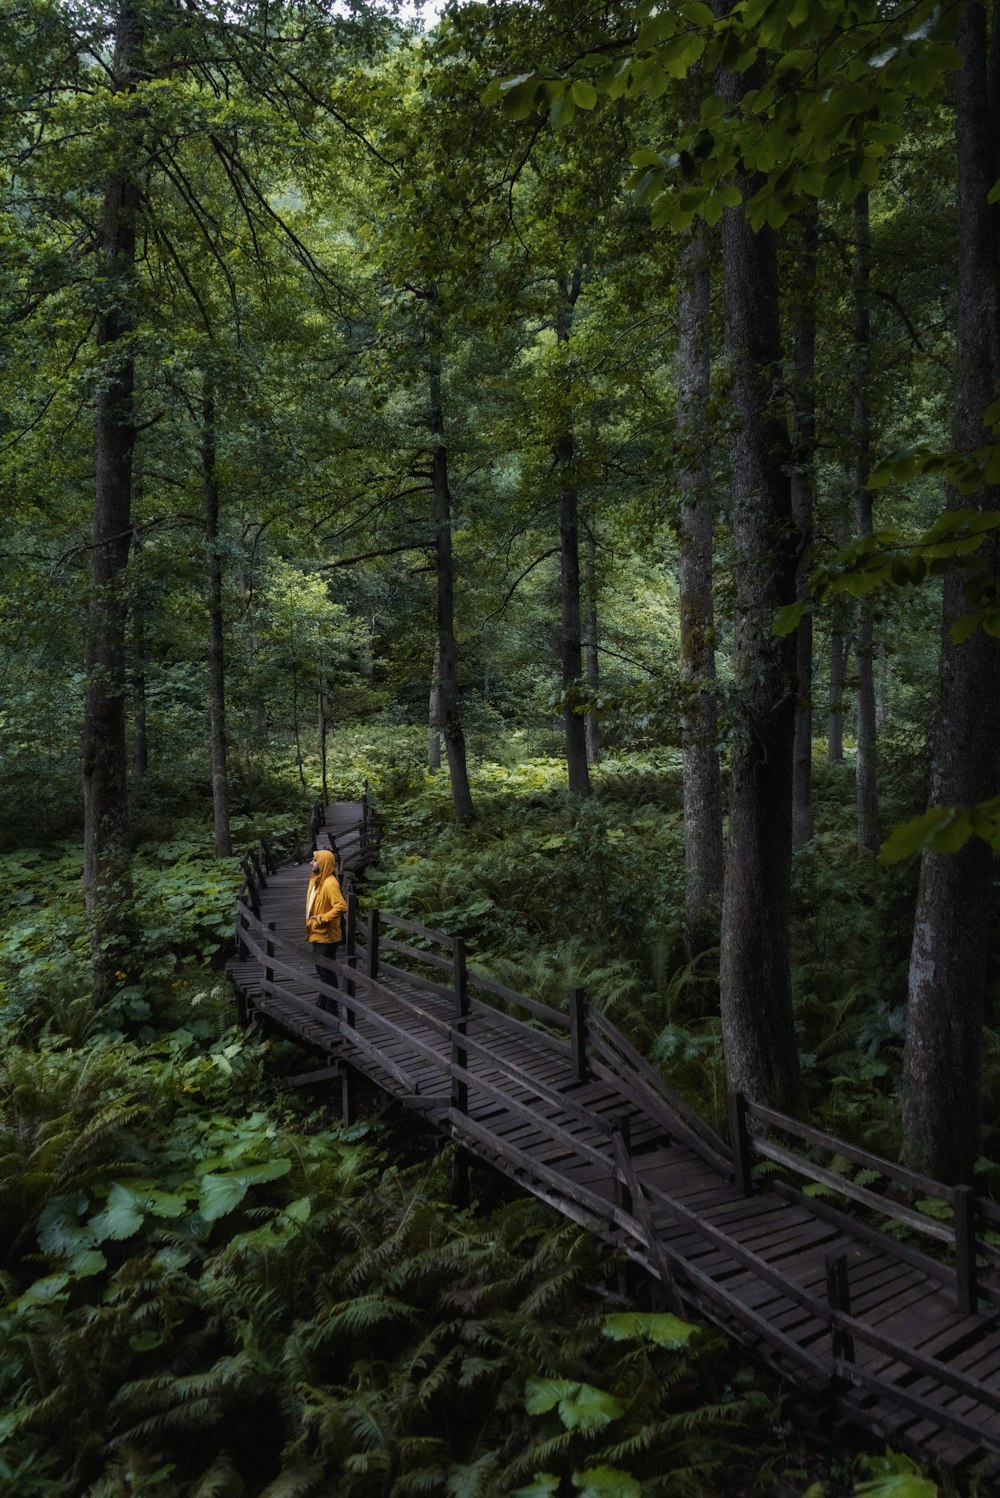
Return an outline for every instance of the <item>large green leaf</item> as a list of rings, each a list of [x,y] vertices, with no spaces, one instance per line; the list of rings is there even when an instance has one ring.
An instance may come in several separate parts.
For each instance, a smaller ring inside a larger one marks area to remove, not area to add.
[[[572,1480],[580,1494],[580,1498],[641,1498],[642,1489],[640,1484],[630,1473],[607,1466],[601,1466],[572,1472]]]
[[[672,1349],[686,1348],[699,1329],[696,1324],[686,1322],[671,1313],[651,1313],[630,1312],[613,1314],[605,1317],[602,1323],[602,1334],[613,1340],[648,1340],[660,1346]]]
[[[622,1415],[623,1407],[615,1397],[588,1384],[564,1379],[529,1378],[526,1383],[525,1406],[529,1414],[545,1413],[557,1406],[560,1418],[566,1430],[596,1431]]]

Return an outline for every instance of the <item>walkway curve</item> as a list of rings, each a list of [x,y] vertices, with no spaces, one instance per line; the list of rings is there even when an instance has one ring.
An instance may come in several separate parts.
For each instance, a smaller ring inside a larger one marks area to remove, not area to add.
[[[345,1117],[353,1116],[355,1078],[362,1074],[478,1158],[594,1232],[661,1282],[671,1305],[715,1322],[824,1404],[834,1425],[854,1425],[960,1477],[976,1474],[984,1491],[1000,1491],[1000,1294],[989,1281],[1000,1255],[990,1240],[1000,1228],[1000,1209],[962,1188],[952,1190],[777,1114],[731,1099],[730,1144],[720,1138],[580,992],[570,992],[565,1013],[503,987],[467,966],[462,942],[395,915],[369,910],[361,923],[353,892],[338,991],[319,984],[301,930],[308,865],[275,868],[264,853],[247,856],[237,914],[237,956],[230,965],[241,1024],[271,1028],[299,1043],[317,1063],[296,1081],[342,1085]],[[353,879],[378,853],[366,799],[323,807],[313,819],[311,842],[334,847],[349,891]]]

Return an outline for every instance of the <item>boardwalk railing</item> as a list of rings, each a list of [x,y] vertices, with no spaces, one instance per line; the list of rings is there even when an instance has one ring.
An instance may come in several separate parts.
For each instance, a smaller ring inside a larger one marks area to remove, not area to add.
[[[755,1156],[781,1167],[781,1177],[769,1180],[768,1187],[789,1200],[808,1198],[810,1211],[834,1225],[849,1228],[853,1235],[876,1247],[890,1248],[895,1257],[954,1288],[957,1308],[963,1316],[975,1313],[980,1296],[1000,1306],[1000,1292],[994,1285],[981,1282],[977,1261],[993,1267],[1000,1265],[1000,1250],[991,1239],[1000,1220],[1000,1208],[976,1196],[972,1185],[950,1186],[904,1168],[734,1093],[728,1100],[736,1185],[746,1197],[754,1190],[753,1165]],[[945,1262],[900,1239],[900,1231],[944,1244],[951,1262]],[[859,1180],[818,1162],[816,1154],[859,1167]],[[811,1150],[810,1156],[777,1141],[775,1132],[793,1137]],[[833,1194],[863,1210],[849,1213],[818,1193]],[[891,1198],[873,1187],[880,1181],[895,1193]],[[788,1179],[788,1175],[810,1182],[804,1189]],[[768,1132],[751,1129],[754,1122]],[[904,1193],[917,1204],[901,1199]]]

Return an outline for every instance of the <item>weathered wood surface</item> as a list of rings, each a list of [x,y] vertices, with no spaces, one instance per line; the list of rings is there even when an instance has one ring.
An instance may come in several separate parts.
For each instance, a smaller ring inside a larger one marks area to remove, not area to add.
[[[355,1069],[474,1154],[623,1252],[666,1285],[672,1300],[715,1322],[828,1404],[832,1418],[853,1423],[948,1470],[979,1475],[987,1489],[1000,1489],[1000,1323],[995,1292],[975,1266],[995,1258],[995,1249],[972,1236],[963,1247],[960,1217],[968,1199],[764,1109],[735,1109],[735,1154],[604,1018],[572,997],[566,1015],[466,969],[462,943],[395,916],[350,917],[354,933],[339,961],[340,990],[319,984],[305,941],[303,911],[309,863],[274,870],[250,859],[238,909],[239,954],[230,965],[243,1024],[270,1026],[297,1041],[317,1058],[316,1080],[349,1079]],[[339,803],[314,816],[313,840],[334,845],[348,874],[376,853],[358,803]],[[867,1174],[880,1171],[896,1194],[909,1187],[954,1205],[955,1225],[940,1223],[870,1189]],[[866,1169],[861,1187],[816,1158],[826,1152]],[[758,1156],[783,1167],[780,1175],[760,1179],[752,1174]],[[740,1121],[748,1114],[769,1130],[752,1136]],[[997,1223],[996,1209],[983,1203],[983,1226]],[[776,1139],[781,1130],[799,1142],[798,1150]],[[826,1198],[805,1194],[817,1182]],[[915,1242],[916,1227],[931,1241]]]

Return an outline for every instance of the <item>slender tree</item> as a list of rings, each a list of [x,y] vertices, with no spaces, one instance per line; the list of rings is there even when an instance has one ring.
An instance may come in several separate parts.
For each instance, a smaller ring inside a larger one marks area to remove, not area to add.
[[[793,414],[792,418],[793,464],[791,471],[792,514],[801,545],[797,570],[796,595],[799,600],[808,600],[815,487],[816,419],[815,364],[816,336],[816,247],[819,215],[814,207],[801,214],[802,248],[793,316],[794,340]],[[813,676],[813,629],[811,612],[805,611],[798,627],[796,657],[797,694],[793,762],[793,847],[806,846],[814,834],[812,792]]]
[[[573,471],[575,444],[571,399],[563,402],[562,428],[556,440],[554,453],[559,477],[557,504],[559,525],[561,602],[560,658],[567,771],[570,790],[582,797],[591,793],[587,751],[585,717],[581,709],[581,686],[583,671],[579,511],[578,491]],[[570,276],[557,276],[556,339],[568,361],[574,313],[582,288],[582,269],[578,261]],[[568,362],[560,370],[562,386],[568,391],[571,384]]]
[[[111,166],[105,186],[99,227],[100,299],[96,328],[100,370],[96,409],[96,484],[90,552],[90,602],[83,739],[84,835],[84,875],[98,999],[109,993],[133,930],[127,786],[126,695],[126,573],[132,534],[132,465],[136,434],[133,334],[135,326],[137,217],[142,189],[134,171],[141,136],[138,110],[118,111],[112,128]],[[134,93],[142,71],[143,14],[136,0],[123,0],[115,14],[110,86],[114,95],[127,100]]]
[[[867,483],[871,465],[871,346],[870,281],[871,238],[869,192],[862,191],[855,202],[854,217],[856,245],[853,273],[854,324],[853,473],[856,531],[859,536],[870,536],[873,529],[873,501]],[[879,846],[878,816],[874,604],[869,597],[858,602],[856,626],[857,695],[856,770],[857,838],[859,854],[874,856]]]
[[[727,1073],[731,1088],[793,1114],[802,1110],[800,1068],[792,1008],[789,945],[792,834],[791,813],[792,759],[796,696],[794,635],[775,637],[771,628],[776,610],[794,596],[798,546],[791,509],[789,438],[775,383],[782,359],[775,240],[769,226],[753,232],[743,207],[757,185],[745,169],[736,175],[744,205],[727,208],[723,216],[726,351],[734,415],[731,440],[731,525],[735,550],[736,618],[734,667],[739,693],[739,719],[731,752],[731,800],[722,919],[721,1003]],[[744,74],[720,73],[719,90],[727,106],[736,107],[747,90],[762,87],[766,75],[760,58]],[[720,0],[716,14],[728,14],[728,0]]]
[[[683,775],[685,845],[685,928],[690,952],[718,942],[718,903],[723,883],[722,788],[718,747],[713,586],[713,502],[709,421],[711,309],[708,230],[698,222],[685,233],[679,261],[678,336],[676,363],[680,503],[678,521],[680,548],[678,570],[681,648]]]

